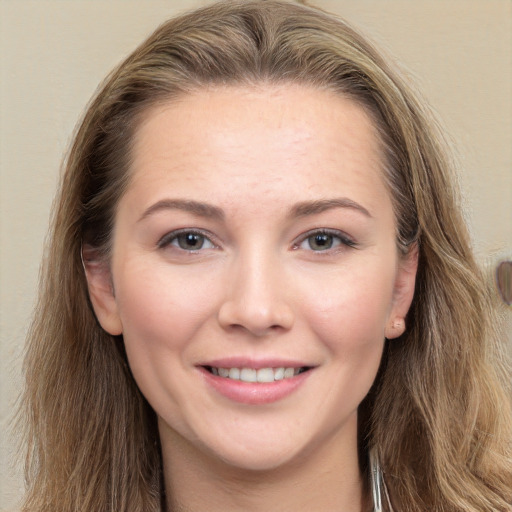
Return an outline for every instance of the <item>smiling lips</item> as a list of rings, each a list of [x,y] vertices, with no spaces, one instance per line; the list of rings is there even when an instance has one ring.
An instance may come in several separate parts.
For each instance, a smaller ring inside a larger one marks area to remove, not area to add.
[[[300,387],[310,375],[314,367],[297,365],[291,366],[269,366],[255,368],[246,364],[233,365],[219,362],[214,365],[204,365],[199,367],[208,386],[217,393],[234,402],[250,405],[256,405],[271,404],[287,397]]]
[[[270,368],[272,367],[258,369],[252,368],[242,368],[234,367],[230,368],[218,367],[206,367],[212,374],[221,377],[248,383],[270,383],[294,377],[307,370],[307,367],[284,367]]]

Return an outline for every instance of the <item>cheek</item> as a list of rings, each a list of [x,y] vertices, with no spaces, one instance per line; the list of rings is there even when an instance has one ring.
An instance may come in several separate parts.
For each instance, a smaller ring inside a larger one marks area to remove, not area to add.
[[[185,398],[181,391],[183,380],[191,369],[187,364],[190,352],[194,347],[194,341],[200,337],[201,330],[208,326],[213,314],[213,292],[205,284],[190,278],[186,272],[171,272],[168,267],[163,269],[139,265],[130,265],[119,280],[120,286],[116,288],[116,296],[123,327],[123,337],[130,369],[139,388],[155,411],[165,411],[169,418],[173,418],[172,423],[179,426],[181,421],[181,411],[186,409],[190,393]]]
[[[392,286],[389,280],[375,275],[370,279],[355,271],[339,278],[321,292],[310,295],[308,302],[304,304],[303,313],[307,318],[308,327],[313,330],[314,337],[322,342],[326,360],[332,369],[330,385],[334,400],[339,404],[345,404],[340,408],[346,412],[356,410],[372,386],[379,368],[385,341],[385,328],[392,299]]]
[[[393,291],[392,280],[382,273],[376,272],[370,274],[364,271],[359,272],[354,269],[348,272],[342,272],[326,281],[324,287],[306,295],[302,310],[304,315],[308,318],[308,324],[332,351],[347,350],[371,350],[375,345],[380,346],[383,344],[385,328],[392,302]]]
[[[141,266],[131,266],[129,271],[123,273],[122,285],[116,292],[117,300],[123,328],[123,334],[128,351],[141,351],[144,358],[159,357],[155,352],[184,350],[188,343],[214,314],[214,293],[207,280],[190,279],[187,272],[174,272],[167,268],[150,270]]]

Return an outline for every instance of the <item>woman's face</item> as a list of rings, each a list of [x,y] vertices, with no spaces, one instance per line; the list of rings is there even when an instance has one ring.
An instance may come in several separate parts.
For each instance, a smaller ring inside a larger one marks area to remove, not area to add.
[[[313,453],[338,454],[356,447],[357,408],[373,383],[380,362],[385,336],[392,339],[403,332],[392,324],[406,314],[414,289],[415,261],[400,259],[395,242],[395,222],[390,197],[382,178],[380,149],[373,124],[364,110],[350,100],[333,93],[301,86],[265,86],[255,88],[231,87],[207,89],[154,108],[147,115],[135,137],[132,181],[117,210],[109,276],[89,277],[91,294],[100,323],[112,334],[123,333],[129,363],[138,386],[156,412],[163,444],[184,443],[191,449],[241,468],[269,470]]]

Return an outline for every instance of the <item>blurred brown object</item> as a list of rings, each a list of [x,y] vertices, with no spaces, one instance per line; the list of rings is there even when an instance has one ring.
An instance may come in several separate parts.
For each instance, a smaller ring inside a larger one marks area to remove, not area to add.
[[[502,298],[507,305],[512,305],[512,261],[503,261],[497,266],[496,275],[496,279],[498,288]]]

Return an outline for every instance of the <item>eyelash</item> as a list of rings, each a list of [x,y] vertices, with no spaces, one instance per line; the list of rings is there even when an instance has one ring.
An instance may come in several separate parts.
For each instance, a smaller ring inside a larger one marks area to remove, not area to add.
[[[191,253],[196,253],[204,249],[204,244],[208,242],[211,246],[205,249],[215,249],[219,247],[212,239],[212,235],[204,231],[195,229],[182,229],[165,234],[157,243],[157,248],[163,249],[171,245],[175,247],[179,250]],[[341,248],[357,248],[357,243],[351,238],[344,233],[340,231],[332,229],[316,229],[303,234],[298,241],[293,244],[292,250],[300,250],[303,243],[315,237],[331,237],[331,246],[322,249],[314,250],[309,243],[309,250],[316,253],[330,253]],[[194,236],[202,238],[202,245],[197,249],[192,249],[181,247],[179,239],[180,235]]]
[[[200,237],[203,239],[203,245],[206,242],[212,245],[208,249],[214,248],[218,248],[218,245],[212,241],[212,235],[204,231],[195,229],[180,229],[182,230],[173,231],[164,235],[157,243],[157,248],[162,249],[172,245],[178,250],[192,253],[196,253],[204,249],[202,245],[199,249],[190,249],[184,248],[179,246],[179,239],[180,235],[190,235]]]
[[[304,234],[300,238],[293,246],[294,251],[301,249],[301,245],[314,237],[324,236],[331,237],[339,242],[336,245],[325,248],[327,249],[314,250],[310,244],[309,250],[316,253],[330,253],[345,248],[357,248],[357,243],[351,238],[341,231],[332,229],[315,229]]]

